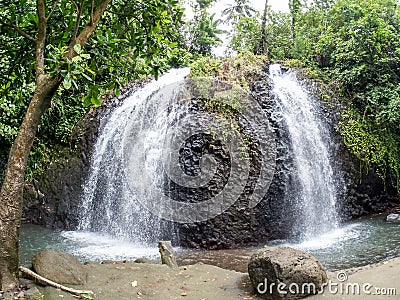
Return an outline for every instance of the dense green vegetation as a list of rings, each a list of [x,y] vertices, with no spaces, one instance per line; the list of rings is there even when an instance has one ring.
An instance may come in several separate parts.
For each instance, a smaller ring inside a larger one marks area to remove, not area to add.
[[[222,41],[217,35],[223,33],[218,27],[220,21],[216,19],[215,14],[210,14],[209,11],[210,7],[216,0],[197,0],[191,2],[191,7],[193,10],[194,15],[193,19],[188,22],[185,27],[185,36],[186,40],[183,46],[187,48],[190,53],[195,55],[194,57],[211,55],[213,46],[217,45]]]
[[[362,0],[317,0],[306,3],[292,0],[290,4],[290,13],[278,13],[267,10],[267,21],[263,29],[262,16],[242,17],[235,23],[233,36],[230,47],[237,52],[255,51],[264,29],[267,48],[264,53],[273,61],[289,61],[291,65],[307,68],[307,74],[338,92],[335,96],[340,98],[345,107],[340,124],[340,131],[347,146],[363,163],[367,170],[373,167],[384,180],[388,174],[399,192],[400,190],[400,14],[399,3],[395,0]]]
[[[177,50],[177,44],[181,38],[180,32],[183,11],[177,0],[144,2],[140,1],[114,1],[98,24],[96,32],[87,43],[72,60],[64,60],[68,45],[89,21],[92,7],[90,3],[70,1],[49,1],[47,10],[49,14],[53,4],[53,10],[47,24],[47,32],[45,52],[45,73],[64,76],[63,84],[52,100],[50,107],[43,116],[29,161],[27,171],[28,178],[32,178],[33,174],[40,172],[49,161],[62,156],[66,148],[74,148],[70,141],[74,127],[91,105],[99,105],[101,97],[108,93],[119,95],[121,88],[129,82],[151,74],[157,76],[171,65],[181,61],[186,53]],[[0,13],[0,79],[0,170],[3,171],[7,156],[12,143],[15,138],[36,86],[35,79],[35,42],[30,39],[35,37],[35,31],[38,25],[38,16],[35,12],[36,1],[24,1],[20,3],[6,0],[1,2]],[[26,37],[15,30],[16,26],[25,33]]]

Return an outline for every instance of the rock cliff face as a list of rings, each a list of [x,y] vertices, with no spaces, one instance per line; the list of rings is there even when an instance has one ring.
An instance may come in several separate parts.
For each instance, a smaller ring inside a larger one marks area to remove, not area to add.
[[[253,208],[249,207],[249,198],[254,188],[254,182],[260,172],[260,167],[255,149],[250,166],[250,173],[244,191],[236,202],[224,213],[208,221],[190,224],[179,224],[177,230],[181,246],[204,248],[226,248],[238,246],[263,243],[270,239],[290,236],[293,225],[293,214],[290,197],[286,197],[295,178],[293,174],[293,159],[288,132],[283,121],[275,116],[276,104],[270,93],[268,77],[265,71],[251,86],[251,93],[267,115],[276,135],[277,157],[274,176],[268,191],[261,201]],[[25,222],[34,223],[52,227],[73,229],[77,225],[81,200],[82,187],[87,177],[93,146],[99,131],[100,119],[124,101],[129,92],[116,99],[105,101],[105,104],[89,112],[80,127],[82,132],[77,135],[80,147],[79,153],[72,154],[59,164],[50,166],[47,172],[32,184],[26,187],[23,218]],[[343,174],[342,191],[340,206],[341,215],[344,220],[383,211],[399,203],[396,193],[389,183],[384,184],[373,172],[361,175],[358,160],[349,153],[336,129],[340,108],[329,109],[321,101],[321,117],[326,119],[334,136],[335,153],[333,158],[336,162],[335,169]],[[212,197],[223,185],[229,175],[229,159],[222,146],[214,145],[211,149],[208,137],[203,135],[197,135],[188,140],[183,147],[179,161],[187,174],[196,173],[199,167],[198,163],[200,154],[208,151],[218,158],[219,165],[218,174],[219,180],[213,188],[203,189],[200,194],[189,190],[177,190],[168,192],[176,193],[182,202],[197,202]]]
[[[290,154],[290,143],[288,135],[282,123],[273,117],[275,102],[270,96],[270,91],[267,74],[261,74],[258,79],[251,87],[251,93],[254,99],[264,111],[266,115],[270,116],[269,121],[273,128],[276,136],[276,144],[277,157],[274,175],[268,191],[254,209],[248,206],[255,184],[260,173],[260,161],[255,153],[251,158],[249,176],[244,191],[236,202],[225,212],[208,221],[192,224],[184,224],[179,227],[180,243],[184,246],[200,248],[225,248],[262,243],[272,238],[278,238],[290,235],[293,224],[293,212],[288,199],[285,195],[292,179],[292,158]],[[221,188],[215,185],[215,190],[208,188],[202,199],[209,199]],[[225,165],[225,169],[229,168],[229,158],[222,154],[221,165]],[[196,139],[185,146],[189,149],[193,149],[193,145],[201,144],[202,140]],[[252,141],[257,142],[257,137],[250,129],[247,133]],[[191,195],[184,195],[184,201],[191,201]],[[226,170],[220,176],[225,178],[230,175]],[[244,127],[251,128],[251,124],[243,123]],[[184,168],[190,167],[190,161]]]

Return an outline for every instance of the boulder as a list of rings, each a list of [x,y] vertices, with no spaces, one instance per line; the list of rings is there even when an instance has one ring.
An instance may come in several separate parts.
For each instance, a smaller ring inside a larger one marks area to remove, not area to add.
[[[327,275],[325,269],[317,259],[308,253],[288,247],[266,247],[253,254],[248,266],[248,272],[252,283],[257,293],[266,299],[297,299],[305,297],[309,295],[318,293],[321,289],[322,285],[327,281]]]
[[[400,223],[400,214],[396,214],[392,213],[393,214],[389,214],[386,218],[387,223],[388,222],[395,223]]]
[[[84,267],[73,255],[60,251],[52,249],[47,249],[34,256],[32,263],[34,271],[38,274],[46,278],[61,284],[65,284],[80,285],[85,284],[87,279],[87,272]]]

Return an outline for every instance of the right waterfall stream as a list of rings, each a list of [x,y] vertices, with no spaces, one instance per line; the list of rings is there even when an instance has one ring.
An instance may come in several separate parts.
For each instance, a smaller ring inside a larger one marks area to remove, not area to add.
[[[309,239],[317,235],[325,233],[338,227],[337,198],[337,174],[334,173],[330,158],[330,144],[331,139],[328,128],[318,113],[316,100],[298,80],[293,72],[284,70],[280,64],[274,64],[269,67],[272,87],[272,94],[276,101],[278,114],[287,128],[291,143],[290,147],[293,155],[293,183],[287,196],[294,211],[294,225],[293,234],[303,240]]]

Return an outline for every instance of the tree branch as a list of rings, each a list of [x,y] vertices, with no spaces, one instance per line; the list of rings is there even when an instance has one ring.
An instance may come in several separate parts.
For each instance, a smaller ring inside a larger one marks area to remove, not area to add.
[[[94,7],[94,0],[92,0],[91,5],[91,10],[90,21],[90,25],[93,25],[93,21]]]
[[[31,36],[22,30],[22,29],[15,25],[6,23],[0,19],[0,23],[3,24],[3,25],[14,29],[20,34],[29,40],[33,42],[37,41]]]
[[[94,12],[92,21],[87,24],[76,38],[72,40],[69,46],[68,54],[66,56],[67,59],[71,59],[76,56],[76,51],[75,53],[74,47],[76,44],[80,44],[82,48],[94,31],[98,23],[102,17],[107,7],[112,1],[113,0],[103,0],[99,5],[97,9]]]
[[[39,23],[38,24],[38,33],[36,41],[36,80],[37,84],[39,84],[41,75],[44,75],[44,55],[46,36],[46,29],[47,21],[45,13],[45,5],[44,0],[37,0],[37,11]]]
[[[60,1],[61,0],[56,0],[56,1],[53,5],[53,6],[50,11],[47,17],[46,16],[46,20],[50,20],[49,19],[57,6],[57,5]]]
[[[31,270],[24,267],[19,267],[20,271],[25,273],[34,278],[43,284],[48,285],[67,292],[77,296],[80,298],[85,298],[85,295],[94,295],[93,291],[85,290],[78,290],[68,287],[64,286],[60,284],[50,280],[37,274]]]
[[[79,10],[79,8],[77,3],[73,0],[70,1],[75,5],[75,6],[77,13]]]
[[[78,10],[77,11],[77,19],[76,21],[73,35],[72,40],[74,40],[76,39],[79,28],[82,12],[83,10],[84,0],[82,0]],[[79,7],[76,4],[77,8]]]

